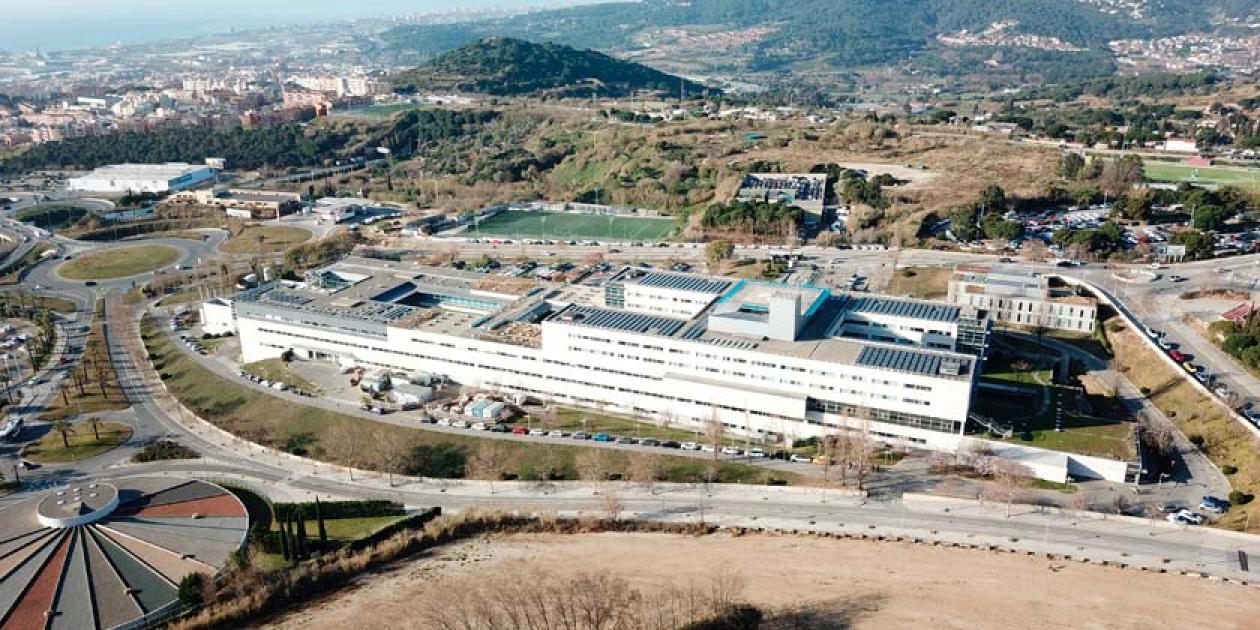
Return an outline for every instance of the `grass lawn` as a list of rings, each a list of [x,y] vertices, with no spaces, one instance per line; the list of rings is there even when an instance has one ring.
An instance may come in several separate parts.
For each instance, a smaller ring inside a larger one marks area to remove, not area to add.
[[[118,423],[102,422],[98,428],[100,439],[98,440],[89,425],[85,421],[74,424],[74,432],[68,436],[69,448],[65,446],[61,434],[55,431],[50,431],[39,440],[26,446],[22,453],[24,458],[37,463],[52,464],[78,461],[97,456],[113,449],[127,441],[132,434],[132,429],[128,426]]]
[[[1216,166],[1198,167],[1185,164],[1152,160],[1145,162],[1145,176],[1151,180],[1165,182],[1190,182],[1202,184],[1231,185],[1260,189],[1260,168],[1243,168]]]
[[[1066,411],[1074,408],[1075,389],[1051,385],[1051,368],[1046,364],[1031,364],[1027,370],[1016,369],[1012,364],[1016,362],[1007,354],[995,353],[986,362],[982,380],[1003,384],[1025,386],[1031,395],[1026,396],[986,390],[978,399],[975,411],[1015,428],[1011,442],[1053,450],[1100,456],[1126,460],[1132,456],[1131,423],[1123,419],[1093,417]],[[1063,431],[1055,431],[1056,408],[1061,405],[1065,409]]]
[[[40,416],[40,420],[49,421],[78,414],[125,409],[130,406],[124,395],[113,367],[109,360],[101,326],[98,320],[92,324],[84,349],[84,355],[76,367],[72,375],[62,380],[59,392],[50,400],[46,409]]]
[[[14,216],[18,220],[49,231],[57,231],[76,222],[90,213],[87,209],[71,205],[51,203],[33,206],[17,211]]]
[[[302,405],[242,385],[236,381],[222,378],[198,364],[171,343],[152,319],[145,318],[142,329],[146,347],[170,392],[208,421],[245,439],[277,448],[283,447],[291,438],[302,438],[311,457],[338,464],[344,463],[343,449],[331,441],[347,424],[373,443],[389,442],[410,449],[420,446],[451,446],[470,455],[483,444],[490,442],[503,449],[506,470],[525,480],[544,478],[548,474],[554,479],[576,479],[575,457],[581,451],[594,450],[600,453],[603,469],[613,474],[624,473],[629,469],[629,453],[618,450],[500,440],[422,430],[381,423],[334,411]],[[724,482],[761,484],[772,478],[799,482],[795,475],[742,464],[720,463],[717,479]],[[664,479],[682,482],[704,481],[706,462],[690,458],[663,455]],[[369,462],[355,462],[365,468],[380,468],[369,458],[379,450],[368,448]]]
[[[344,541],[353,541],[370,535],[383,528],[407,517],[405,514],[400,516],[390,516],[332,519],[324,519],[327,534],[330,539]],[[311,519],[306,522],[308,537],[318,538],[318,526],[316,520]],[[273,521],[271,525],[271,531],[279,531],[279,525],[277,521]]]
[[[148,272],[172,264],[180,258],[180,250],[164,245],[135,245],[108,249],[78,257],[60,267],[59,272],[65,278],[75,280],[95,280],[119,278]]]
[[[306,242],[312,237],[312,233],[304,228],[289,226],[266,225],[245,227],[242,231],[223,243],[219,248],[224,252],[234,254],[244,254],[273,253],[286,250],[293,246]]]
[[[939,298],[945,296],[948,290],[948,281],[953,272],[952,268],[944,267],[908,267],[896,270],[885,292],[892,295],[908,295],[915,298],[926,299]]]
[[[273,358],[246,364],[240,367],[244,372],[272,381],[279,381],[302,390],[313,393],[318,393],[322,390],[300,375],[299,375],[280,359]],[[201,343],[207,341],[217,341],[215,340],[205,340]]]
[[[520,237],[562,239],[603,239],[659,241],[664,239],[675,230],[676,222],[671,218],[651,218],[519,211],[507,211],[481,222],[478,226],[470,228],[466,233],[471,236],[489,235],[513,238]]]
[[[1255,495],[1260,493],[1260,454],[1249,431],[1227,414],[1221,406],[1193,387],[1184,376],[1163,362],[1128,326],[1117,332],[1107,331],[1115,350],[1117,366],[1135,386],[1150,388],[1150,400],[1170,417],[1187,436],[1199,435],[1204,438],[1204,451],[1217,466],[1233,465],[1238,471],[1227,478],[1234,489]],[[1242,530],[1248,513],[1252,514],[1251,531],[1260,531],[1260,500],[1234,507],[1216,523],[1223,528]]]

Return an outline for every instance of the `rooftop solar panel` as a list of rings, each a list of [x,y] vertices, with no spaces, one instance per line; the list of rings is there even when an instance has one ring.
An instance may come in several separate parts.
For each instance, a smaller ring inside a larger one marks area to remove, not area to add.
[[[592,327],[633,332],[658,334],[664,336],[672,336],[686,324],[685,320],[674,319],[579,305],[571,305],[557,314],[554,319],[563,322]]]
[[[958,320],[960,310],[959,306],[935,304],[906,300],[900,300],[867,296],[863,296],[849,302],[847,310],[854,312],[863,312],[893,316],[944,322]]]
[[[655,272],[650,272],[630,281],[633,283],[648,286],[691,291],[704,293],[717,294],[721,293],[732,285],[731,281],[721,280],[681,274],[675,274]]]
[[[960,376],[968,371],[969,362],[963,358],[945,357],[939,355],[894,348],[875,346],[865,346],[856,359],[856,365],[934,376]],[[945,371],[941,370],[943,365],[949,369]]]

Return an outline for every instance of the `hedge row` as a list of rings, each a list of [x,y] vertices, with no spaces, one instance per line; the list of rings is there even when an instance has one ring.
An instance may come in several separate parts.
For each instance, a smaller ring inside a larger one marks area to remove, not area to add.
[[[385,500],[361,500],[359,501],[332,501],[319,503],[319,513],[326,520],[334,519],[400,516],[405,513],[404,507],[401,503]],[[309,523],[313,523],[317,517],[315,502],[304,502],[302,503],[273,503],[273,510],[277,520],[295,520],[298,513]]]

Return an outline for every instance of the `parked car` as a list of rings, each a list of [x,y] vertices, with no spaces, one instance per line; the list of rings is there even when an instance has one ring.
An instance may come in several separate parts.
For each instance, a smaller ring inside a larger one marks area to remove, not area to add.
[[[638,443],[638,440],[636,438],[628,436],[622,436],[614,441],[618,444],[632,445]]]
[[[747,451],[747,455],[752,458],[765,458],[767,455],[763,449],[759,448],[752,448]]]
[[[483,422],[476,422],[472,424],[471,428],[475,430],[485,430],[489,427]]]
[[[515,435],[525,435],[529,433],[528,427],[522,426],[516,426],[512,428],[511,433]]]
[[[1226,500],[1209,495],[1207,495],[1202,498],[1199,508],[1216,512],[1223,513],[1229,510],[1231,504]]]
[[[738,448],[729,446],[725,446],[721,448],[721,453],[725,455],[742,455],[742,450]]]
[[[668,448],[677,449],[681,447],[681,445],[679,442],[672,440],[665,440],[658,445],[663,448]]]
[[[789,461],[795,463],[805,463],[807,464],[812,462],[812,458],[808,456],[794,453],[789,457]]]
[[[605,433],[596,433],[591,439],[597,442],[613,442],[615,439],[615,437],[609,434]]]
[[[1173,349],[1168,352],[1170,358],[1177,362],[1183,362],[1187,360],[1186,356],[1176,349]]]
[[[446,426],[448,427],[452,425],[452,421],[448,418],[440,418],[435,422],[439,426]]]
[[[1199,367],[1192,363],[1188,361],[1182,364],[1182,365],[1185,370],[1191,374],[1196,374],[1200,371]]]
[[[680,446],[682,450],[695,451],[700,449],[699,445],[693,442],[683,442]]]
[[[640,440],[639,444],[643,446],[654,447],[660,446],[661,442],[659,440],[652,438],[645,438]]]
[[[1166,503],[1161,506],[1161,512],[1165,514],[1176,514],[1184,509],[1180,504],[1176,503]]]
[[[701,444],[699,447],[699,451],[707,453],[711,453],[715,451],[715,446],[708,444]]]
[[[489,427],[490,432],[503,433],[507,433],[511,431],[512,427],[506,424],[501,423],[497,423]]]
[[[1176,514],[1182,521],[1190,524],[1199,525],[1205,522],[1205,516],[1187,509],[1184,509]]]
[[[450,422],[450,426],[454,428],[462,428],[460,429],[466,428],[469,426],[466,420],[458,419]]]
[[[1157,340],[1157,344],[1164,350],[1167,351],[1173,349],[1173,343],[1161,338]]]
[[[560,438],[564,437],[569,434],[561,430],[553,430],[547,433],[548,437],[556,438]]]
[[[590,434],[584,431],[575,432],[571,435],[572,439],[582,440],[586,440],[590,439]]]
[[[535,428],[528,430],[528,435],[533,436],[544,436],[548,433],[545,429],[539,428]]]

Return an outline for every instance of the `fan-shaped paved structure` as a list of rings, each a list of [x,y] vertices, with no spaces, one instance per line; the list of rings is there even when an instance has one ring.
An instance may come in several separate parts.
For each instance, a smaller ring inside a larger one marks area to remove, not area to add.
[[[179,606],[176,587],[184,576],[196,572],[214,574],[243,543],[249,526],[245,506],[233,495],[215,484],[195,480],[135,478],[109,482],[74,484],[0,510],[0,629],[79,629],[127,627],[163,615]]]

